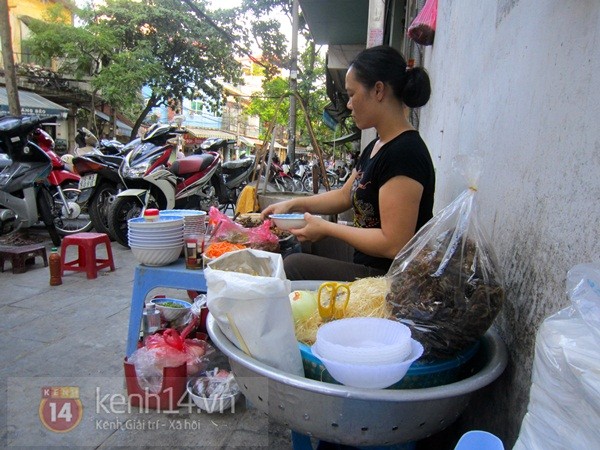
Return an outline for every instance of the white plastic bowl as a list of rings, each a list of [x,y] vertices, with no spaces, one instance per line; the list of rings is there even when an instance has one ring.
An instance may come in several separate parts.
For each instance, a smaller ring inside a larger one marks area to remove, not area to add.
[[[182,216],[177,216],[165,215],[159,217],[158,221],[146,221],[146,219],[142,217],[133,218],[128,220],[128,227],[135,229],[152,229],[157,230],[172,229],[180,227],[183,228],[184,221]]]
[[[374,389],[384,389],[400,381],[406,374],[412,363],[418,359],[423,353],[423,346],[415,340],[411,338],[411,353],[408,359],[402,362],[378,365],[368,364],[351,364],[330,360],[320,355],[314,345],[311,349],[313,354],[322,361],[323,364],[333,378],[340,383],[352,387]]]
[[[180,238],[172,240],[167,240],[163,241],[154,239],[150,240],[147,240],[135,238],[129,238],[128,241],[129,245],[140,248],[153,249],[169,249],[179,245],[181,249],[183,249],[184,239]]]
[[[169,298],[154,298],[149,302],[154,304],[164,320],[169,321],[173,321],[183,316],[188,313],[191,309],[192,304],[186,301],[177,299]],[[171,302],[176,303],[182,306],[181,308],[172,307],[161,305],[166,302]]]
[[[149,266],[162,266],[167,265],[177,260],[182,252],[183,244],[179,245],[162,248],[158,248],[155,246],[151,248],[130,245],[131,250],[137,261],[141,264]]]
[[[184,217],[189,216],[207,216],[207,212],[199,210],[177,209],[172,209],[170,210],[165,210],[159,211],[159,216],[180,216]]]
[[[397,321],[383,318],[360,317],[335,320],[322,325],[317,332],[315,346],[318,352],[325,358],[339,362],[353,364],[373,364],[373,365],[402,362],[410,356],[412,350],[411,343],[411,332],[409,327]]]
[[[167,229],[163,230],[141,229],[136,229],[128,228],[128,236],[151,237],[158,237],[183,236],[183,228],[179,228]]]
[[[307,224],[304,218],[304,214],[298,213],[296,214],[272,214],[269,216],[274,222],[277,227],[283,230],[288,230],[293,229],[302,228]]]
[[[233,411],[232,406],[240,395],[240,393],[226,395],[216,398],[209,398],[197,395],[193,392],[192,387],[194,381],[193,379],[188,381],[187,387],[187,391],[190,397],[196,406],[202,410],[208,413]]]

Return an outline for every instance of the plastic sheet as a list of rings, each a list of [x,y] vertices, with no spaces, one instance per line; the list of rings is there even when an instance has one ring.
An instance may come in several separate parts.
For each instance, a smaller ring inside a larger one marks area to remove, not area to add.
[[[567,292],[572,305],[543,320],[537,334],[529,403],[514,450],[550,450],[554,449],[585,450],[599,447],[600,439],[600,336],[600,263],[576,265],[567,274]]]

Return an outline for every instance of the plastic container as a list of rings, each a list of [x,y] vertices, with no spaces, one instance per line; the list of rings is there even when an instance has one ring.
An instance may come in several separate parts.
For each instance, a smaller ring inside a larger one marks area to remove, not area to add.
[[[49,284],[52,286],[62,285],[61,266],[61,257],[58,251],[57,247],[52,247],[51,252],[49,256],[49,263],[50,279]]]
[[[143,330],[144,338],[150,335],[156,333],[160,329],[161,323],[161,316],[160,312],[156,308],[156,304],[150,303],[144,308],[143,315]]]
[[[128,399],[131,406],[138,406],[141,408],[147,408],[159,410],[166,410],[170,411],[177,410],[179,401],[185,392],[187,379],[187,364],[185,363],[176,367],[169,367],[163,368],[163,375],[161,389],[159,393],[153,393],[141,388],[137,376],[134,364],[130,363],[125,357],[124,366]]]
[[[422,344],[411,338],[411,352],[408,358],[401,362],[380,364],[350,364],[328,359],[320,356],[313,346],[312,353],[321,360],[333,378],[344,385],[353,387],[373,389],[384,389],[400,381],[406,374],[409,368],[413,362],[420,358],[424,350]]]
[[[480,342],[476,342],[474,345],[450,359],[442,360],[415,361],[411,366],[403,379],[388,388],[389,389],[416,389],[434,387],[453,383],[472,375],[474,369],[472,361],[480,346]],[[313,354],[310,347],[303,343],[298,343],[304,367],[305,377],[314,380],[335,384],[339,384],[328,371],[321,360]]]
[[[317,332],[315,346],[319,354],[325,358],[339,362],[354,364],[374,364],[399,363],[407,359],[412,352],[411,339],[411,329],[398,321],[381,318],[358,317],[336,320],[322,325]]]
[[[157,209],[146,209],[143,216],[146,222],[155,222],[159,220],[159,210]]]

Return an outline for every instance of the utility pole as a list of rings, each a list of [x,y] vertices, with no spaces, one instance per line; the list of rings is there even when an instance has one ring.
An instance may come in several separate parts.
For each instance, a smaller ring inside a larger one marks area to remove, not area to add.
[[[292,44],[291,53],[290,76],[290,98],[289,121],[288,144],[287,154],[290,160],[290,164],[294,162],[295,158],[296,136],[296,105],[297,83],[298,71],[297,67],[298,49],[299,8],[299,4],[298,0],[293,0],[292,11]]]
[[[5,82],[10,115],[17,116],[21,114],[21,109],[18,94],[18,88],[14,60],[14,56],[13,52],[9,13],[8,0],[0,0],[0,39],[2,43],[2,51],[5,75]]]

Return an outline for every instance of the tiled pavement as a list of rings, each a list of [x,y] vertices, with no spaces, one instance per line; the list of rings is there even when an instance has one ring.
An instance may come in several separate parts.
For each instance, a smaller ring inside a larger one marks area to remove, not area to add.
[[[254,448],[291,449],[290,432],[241,400],[236,405],[234,412],[209,414],[183,407],[175,414],[126,408],[123,361],[127,332],[133,276],[136,262],[130,251],[113,241],[112,248],[117,271],[101,270],[97,279],[87,280],[85,273],[66,272],[61,286],[49,286],[49,271],[39,259],[22,274],[12,274],[9,262],[0,276],[0,377],[2,381],[0,403],[0,448],[64,448],[85,447],[101,449],[121,447],[142,448],[162,447],[179,448]],[[44,400],[43,387],[75,387],[79,390],[56,391],[61,398],[57,401]],[[65,399],[70,392],[80,401]],[[179,291],[180,298],[186,298],[186,291]],[[52,245],[47,240],[48,255]]]

